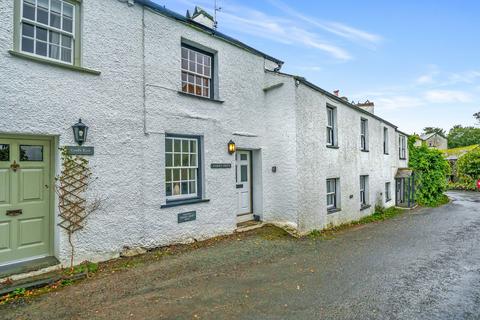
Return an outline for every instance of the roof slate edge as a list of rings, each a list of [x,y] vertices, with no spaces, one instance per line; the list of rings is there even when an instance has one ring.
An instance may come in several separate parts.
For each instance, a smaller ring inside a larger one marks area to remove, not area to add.
[[[386,120],[350,103],[331,93],[326,90],[321,88],[305,79],[304,77],[294,75],[281,72],[277,72],[266,70],[268,72],[287,76],[292,77],[307,86],[314,90],[324,94],[329,97],[355,110],[372,117],[392,127],[397,131],[405,135],[410,136],[404,133],[399,130],[397,126]]]
[[[184,16],[156,3],[155,3],[150,0],[135,0],[135,2],[151,9],[167,17],[195,27],[200,29],[205,32],[215,37],[223,40],[239,47],[254,54],[261,56],[266,59],[274,62],[281,66],[285,63],[281,60],[280,60],[262,52],[242,42],[227,35],[207,27]]]

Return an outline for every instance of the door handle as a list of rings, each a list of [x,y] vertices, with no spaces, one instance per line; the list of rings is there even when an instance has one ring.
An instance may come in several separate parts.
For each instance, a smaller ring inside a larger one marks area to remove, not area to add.
[[[20,165],[16,163],[15,159],[12,165],[11,163],[11,166],[10,166],[13,171],[16,172],[20,167]]]
[[[13,217],[21,215],[23,212],[23,210],[21,209],[18,209],[14,210],[8,210],[6,211],[6,215],[9,216]]]

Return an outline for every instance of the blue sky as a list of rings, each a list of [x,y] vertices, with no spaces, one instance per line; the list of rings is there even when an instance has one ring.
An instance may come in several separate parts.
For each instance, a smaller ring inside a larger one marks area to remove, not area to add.
[[[456,124],[474,125],[473,113],[480,111],[480,44],[478,40],[480,1],[417,0],[387,1],[379,0],[319,1],[265,0],[218,0],[218,5],[222,8],[217,17],[219,30],[285,62],[282,71],[304,76],[310,81],[329,91],[340,89],[341,94],[355,101],[372,100],[376,105],[376,114],[398,125],[400,129],[409,133],[420,132],[426,126],[442,127],[447,130]],[[182,14],[198,5],[213,13],[214,0],[155,0],[156,2]]]

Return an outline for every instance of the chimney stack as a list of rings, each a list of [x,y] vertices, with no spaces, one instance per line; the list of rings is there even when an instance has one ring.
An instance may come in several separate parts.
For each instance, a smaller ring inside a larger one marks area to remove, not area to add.
[[[215,29],[215,24],[214,17],[208,13],[203,9],[200,7],[196,6],[193,14],[191,16],[189,11],[187,11],[187,13],[186,17],[194,21],[211,29]]]
[[[359,102],[355,105],[358,107],[365,110],[366,111],[372,114],[374,114],[374,103],[368,100],[366,100],[366,101],[362,103]]]

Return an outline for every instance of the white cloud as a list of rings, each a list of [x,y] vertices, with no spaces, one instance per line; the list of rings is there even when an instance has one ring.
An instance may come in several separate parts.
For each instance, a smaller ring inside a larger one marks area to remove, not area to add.
[[[360,42],[366,42],[370,44],[377,44],[382,41],[382,37],[379,35],[367,32],[344,24],[339,22],[327,22],[316,19],[303,14],[297,11],[278,0],[269,0],[270,3],[284,12],[284,13],[308,23],[313,26],[317,27],[334,34],[353,41]]]
[[[456,103],[454,102],[466,103],[471,102],[473,99],[471,94],[467,92],[463,91],[455,90],[430,90],[425,92],[424,97],[426,101],[433,103]]]
[[[373,97],[372,101],[373,100],[376,106],[376,107],[387,110],[392,110],[396,109],[407,108],[418,107],[424,105],[424,101],[422,99],[405,95],[393,95],[395,96],[377,97],[378,98]]]

